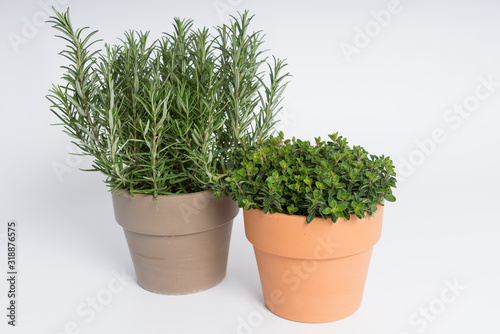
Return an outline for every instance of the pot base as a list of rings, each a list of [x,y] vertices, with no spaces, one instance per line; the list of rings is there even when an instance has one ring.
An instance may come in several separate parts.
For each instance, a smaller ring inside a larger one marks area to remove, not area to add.
[[[194,234],[167,236],[160,236],[146,235],[124,230],[139,285],[150,292],[161,294],[178,295],[195,293],[209,289],[220,283],[226,275],[227,262],[232,226],[232,220],[216,228]]]
[[[260,276],[263,293],[266,306],[272,313],[288,320],[307,323],[322,323],[336,321],[351,315],[360,307],[368,268],[373,248],[357,254],[340,258],[320,259],[306,259],[288,258],[264,252],[254,247],[259,273],[267,273]]]

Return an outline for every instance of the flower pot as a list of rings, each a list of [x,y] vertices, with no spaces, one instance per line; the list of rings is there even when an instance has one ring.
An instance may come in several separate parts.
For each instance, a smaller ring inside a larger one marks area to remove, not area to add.
[[[381,235],[383,207],[379,206],[374,217],[359,219],[352,215],[350,220],[340,219],[335,223],[316,217],[310,224],[306,224],[306,217],[281,214],[264,214],[261,209],[244,211],[245,231],[248,240],[253,244],[262,286],[265,303],[271,312],[286,319],[300,322],[315,323],[335,321],[351,315],[359,308],[362,297],[373,246],[377,243]]]
[[[225,277],[233,218],[237,215],[239,209],[234,201],[226,196],[221,200],[213,196],[212,190],[182,195],[160,195],[156,200],[152,195],[136,194],[132,198],[129,192],[112,193],[113,203],[116,221],[123,227],[134,266],[138,284],[148,291],[163,294],[184,294],[193,293],[208,289],[218,284]]]

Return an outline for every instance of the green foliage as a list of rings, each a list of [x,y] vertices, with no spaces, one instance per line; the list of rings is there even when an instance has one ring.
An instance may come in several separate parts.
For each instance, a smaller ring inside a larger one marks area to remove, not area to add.
[[[231,20],[230,24],[217,27],[215,37],[206,28],[194,30],[192,20],[174,19],[174,32],[150,43],[148,33],[129,31],[119,45],[105,44],[104,49],[93,50],[96,31],[86,33],[86,28],[74,30],[68,12],[60,13],[56,11],[49,21],[68,44],[60,54],[68,60],[63,77],[64,85],[53,85],[47,98],[52,102],[51,110],[60,120],[66,132],[83,153],[94,157],[93,169],[104,174],[112,191],[124,189],[132,193],[142,193],[154,195],[188,193],[214,188],[226,169],[227,152],[256,143],[267,138],[272,131],[288,74],[281,74],[286,64],[275,57],[269,64],[260,49],[263,42],[263,36],[261,32],[250,33],[249,26],[252,18],[246,12]]]
[[[336,133],[329,136],[331,140],[326,142],[317,137],[314,145],[307,141],[295,140],[285,140],[281,131],[278,136],[270,138],[248,148],[235,151],[231,157],[232,161],[225,180],[225,193],[231,195],[244,210],[262,208],[264,213],[281,213],[306,216],[309,224],[317,215],[326,219],[330,217],[334,223],[340,218],[350,219],[351,213],[360,218],[373,215],[377,209],[376,204],[383,205],[384,201],[396,201],[391,189],[397,185],[393,163],[389,157],[372,155],[360,146],[349,147],[346,139]]]

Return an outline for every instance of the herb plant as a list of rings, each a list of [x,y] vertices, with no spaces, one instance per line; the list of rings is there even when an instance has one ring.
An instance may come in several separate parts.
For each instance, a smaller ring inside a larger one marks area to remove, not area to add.
[[[285,141],[282,131],[276,138],[272,136],[256,145],[235,152],[231,155],[234,162],[229,168],[225,182],[227,194],[232,194],[233,199],[237,201],[239,206],[245,209],[262,209],[264,213],[282,213],[307,216],[307,224],[318,216],[337,222],[338,218],[350,219],[352,213],[360,218],[373,215],[377,209],[377,205],[383,205],[384,200],[395,201],[391,188],[396,186],[396,181],[393,163],[389,157],[372,155],[360,146],[349,147],[346,139],[336,133],[329,136],[330,141],[322,141],[318,136],[314,146],[309,142],[294,139]]]
[[[152,195],[190,193],[213,188],[227,168],[227,152],[262,141],[272,132],[288,73],[282,74],[285,61],[274,58],[269,64],[261,49],[264,35],[260,32],[250,32],[249,27],[252,18],[246,12],[232,19],[230,24],[217,27],[213,37],[207,28],[194,29],[192,20],[174,19],[174,32],[151,42],[148,33],[129,31],[119,45],[105,44],[103,51],[95,46],[102,41],[93,38],[98,31],[87,32],[86,28],[74,30],[68,12],[55,14],[49,21],[67,43],[66,47],[60,54],[70,62],[62,67],[65,71],[62,85],[53,85],[48,96],[52,112],[60,119],[65,131],[85,155],[94,156],[93,170],[103,172],[112,192],[123,188],[131,193],[143,193]]]

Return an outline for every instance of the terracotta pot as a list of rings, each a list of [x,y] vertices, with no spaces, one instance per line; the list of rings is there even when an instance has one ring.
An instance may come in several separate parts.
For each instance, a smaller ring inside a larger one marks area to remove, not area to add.
[[[233,219],[238,213],[237,203],[226,197],[221,200],[213,196],[213,191],[205,191],[196,193],[183,195],[161,195],[156,199],[151,195],[135,194],[133,199],[128,192],[113,193],[112,197],[116,221],[123,227],[136,273],[138,284],[148,291],[163,294],[188,294],[208,289],[222,281],[226,273],[228,253]]]
[[[310,224],[306,224],[306,217],[281,214],[264,214],[261,209],[244,211],[245,231],[248,240],[253,244],[261,281],[265,303],[270,311],[283,318],[300,322],[315,323],[335,321],[348,316],[355,312],[360,306],[373,246],[377,243],[381,235],[383,207],[379,206],[374,217],[359,219],[353,215],[350,220],[340,219],[335,223],[316,217]]]

